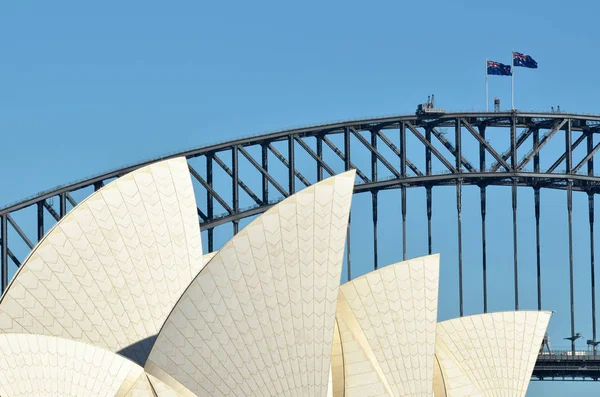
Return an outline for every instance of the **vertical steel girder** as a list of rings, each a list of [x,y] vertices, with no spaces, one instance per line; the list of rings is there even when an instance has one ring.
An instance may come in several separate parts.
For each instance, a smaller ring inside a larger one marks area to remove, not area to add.
[[[41,201],[37,203],[37,241],[40,242],[44,235],[44,205],[45,201]]]
[[[403,260],[407,260],[407,249],[406,226],[406,185],[402,183],[401,190],[401,202],[402,224],[402,235],[403,243],[402,241]],[[407,165],[406,156],[407,149],[406,146],[406,126],[404,122],[401,122],[400,127],[400,154],[401,152],[400,160],[401,174],[403,178],[406,178],[406,163]]]
[[[537,294],[538,310],[542,310],[541,273],[541,255],[540,232],[540,190],[539,186],[535,186],[534,189],[535,225],[536,231],[536,255],[537,277]],[[534,172],[539,172],[540,168],[540,162],[539,153],[534,154]],[[537,147],[539,144],[539,130],[534,128],[533,135],[533,148]]]
[[[61,219],[66,215],[66,193],[62,193],[59,195],[60,205],[60,210],[59,214]]]
[[[432,225],[431,220],[432,222],[432,187],[427,185],[426,190],[426,205],[428,228],[428,254],[431,255],[432,253]]]
[[[350,138],[350,129],[345,127],[344,132],[344,153],[345,167],[345,171],[351,170],[352,166],[351,159]]]
[[[463,266],[462,243],[462,179],[459,177],[457,181],[456,187],[457,219],[458,249],[458,266],[459,288],[459,310],[461,318],[464,314],[464,303],[463,280]],[[460,177],[462,170],[461,160],[462,156],[461,131],[461,124],[460,119],[457,119],[455,126],[455,136],[456,150],[455,163],[456,171]]]
[[[288,154],[289,164],[288,169],[289,187],[288,185],[290,195],[295,194],[295,164],[294,139],[291,134],[288,138]]]
[[[351,169],[352,165],[350,155],[351,155],[350,142],[350,132],[349,128],[344,128],[344,152],[345,170],[347,171]],[[347,257],[348,277],[349,281],[351,278],[351,251],[350,246],[351,228],[350,215],[349,218],[347,232]]]
[[[513,248],[514,270],[514,283],[515,305],[515,310],[519,310],[519,292],[518,269],[518,253],[517,218],[517,189],[516,180],[513,180],[512,189],[512,211],[513,241]]]
[[[0,265],[1,281],[2,293],[5,291],[8,284],[8,237],[7,218],[7,214],[0,216]]]
[[[487,255],[486,232],[486,186],[480,188],[480,198],[481,220],[482,251],[482,267],[483,289],[483,309],[484,313],[487,313],[488,302],[487,301]]]
[[[234,146],[232,150],[232,167],[233,171],[232,186],[232,198],[233,210],[236,214],[239,210],[239,191],[238,184],[239,180],[238,165],[238,147]],[[233,234],[236,235],[239,231],[239,221],[235,220],[233,222]]]
[[[264,143],[261,147],[262,163],[261,165],[263,170],[265,170],[265,173],[262,173],[262,200],[266,205],[269,201],[269,195],[268,191],[269,185],[269,181],[267,176],[268,172],[268,145]]]
[[[316,140],[317,154],[318,158],[317,163],[317,180],[318,182],[322,180],[323,180],[323,168],[322,164],[323,154],[322,137],[321,135],[317,135]]]
[[[517,187],[516,180],[513,178],[512,189],[512,199],[513,229],[513,248],[514,270],[514,283],[515,305],[515,310],[519,310],[519,294],[518,271],[518,251],[517,228]],[[516,118],[514,115],[511,119],[511,129],[510,133],[511,147],[511,169],[516,171],[517,159],[516,128]]]
[[[464,314],[464,306],[463,283],[463,275],[462,252],[462,186],[462,182],[458,181],[456,188],[457,219],[458,253],[458,267],[459,289],[459,311],[461,318]]]
[[[537,296],[538,310],[542,310],[541,273],[541,255],[540,232],[540,189],[535,187],[534,192],[534,201],[536,240],[536,247],[537,287]]]
[[[483,289],[483,309],[484,313],[487,313],[487,255],[486,232],[486,185],[480,185],[480,201],[481,223],[482,258],[482,267]],[[485,147],[480,141],[479,148],[479,166],[480,172],[485,172],[486,166],[486,152]],[[479,133],[485,142],[485,126],[479,126]]]
[[[594,231],[594,220],[595,216],[594,199],[594,194],[588,191],[589,230],[590,234],[590,268],[591,290],[591,298],[592,300],[591,305],[593,341],[596,342],[596,330],[596,311],[595,276],[595,254]],[[593,136],[592,132],[588,130],[586,133],[587,137],[587,148],[589,154],[593,149]],[[594,175],[594,168],[593,157],[590,157],[587,162],[587,167],[588,175]],[[593,349],[595,355],[597,348],[594,342]]]
[[[347,275],[348,281],[352,280],[351,263],[351,211],[349,214],[347,228],[346,244],[347,262]]]
[[[592,325],[593,341],[596,342],[596,308],[595,301],[596,303],[595,290],[595,268],[594,235],[594,198],[593,194],[589,194],[588,197],[589,221],[590,243],[590,266],[591,294],[592,304],[591,302]],[[593,347],[595,353],[597,349],[597,346],[594,343]]]
[[[568,181],[567,190],[567,201],[568,223],[568,240],[569,262],[570,286],[571,325],[571,336],[575,335],[575,318],[574,295],[574,264],[573,260],[572,217],[572,181]],[[572,141],[571,120],[566,121],[565,140],[566,166],[567,172],[570,172],[572,167]],[[573,355],[575,351],[575,340],[571,340]]]
[[[206,168],[207,182],[210,187],[213,188],[213,158],[212,154],[206,155]],[[207,207],[207,216],[211,219],[214,215],[214,203],[213,198],[208,189],[206,193]],[[207,244],[209,253],[214,251],[214,229],[212,228],[207,231],[207,236],[208,240]]]
[[[374,269],[377,270],[378,268],[378,224],[378,192],[373,190],[372,195],[372,205],[373,227],[373,257]],[[377,143],[377,134],[372,131],[371,134],[371,147],[375,150],[371,150],[371,172],[372,170],[371,179],[373,181],[377,181],[377,157],[376,153]]]
[[[425,160],[426,174],[427,176],[431,175],[432,171],[432,166],[431,149],[432,145],[430,144],[428,145],[424,145],[425,149]],[[425,138],[427,142],[431,143],[431,130],[430,128],[426,128],[425,133]]]

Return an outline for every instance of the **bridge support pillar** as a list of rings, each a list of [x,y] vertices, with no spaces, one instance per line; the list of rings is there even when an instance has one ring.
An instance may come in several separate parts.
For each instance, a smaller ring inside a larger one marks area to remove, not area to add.
[[[480,189],[481,217],[482,248],[482,261],[483,283],[483,309],[484,313],[487,313],[487,254],[486,247],[487,249],[486,238],[486,187],[483,185]]]
[[[1,290],[2,294],[5,291],[8,284],[8,252],[7,219],[7,215],[2,215],[0,218],[0,262],[1,284]]]
[[[595,266],[594,223],[594,197],[593,193],[588,193],[589,222],[590,240],[590,246],[591,286],[591,293],[592,303],[591,301],[592,320],[593,348],[594,354],[596,354],[597,348],[596,343],[596,308],[595,285]]]
[[[464,314],[463,284],[463,274],[462,251],[462,181],[458,180],[456,188],[457,199],[457,223],[458,245],[458,266],[459,288],[459,311],[461,318]]]
[[[432,218],[432,187],[427,185],[426,190],[426,198],[428,227],[428,254],[431,255],[432,253],[432,222],[431,224]]]

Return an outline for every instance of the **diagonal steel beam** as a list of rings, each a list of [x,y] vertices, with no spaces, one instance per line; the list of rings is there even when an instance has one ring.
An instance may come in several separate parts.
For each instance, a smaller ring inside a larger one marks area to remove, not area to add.
[[[286,189],[283,189],[279,183],[248,153],[241,145],[238,150],[258,171],[262,173],[262,175],[266,177],[269,181],[284,197],[288,197],[289,193]]]
[[[379,153],[375,147],[371,145],[368,141],[353,128],[349,128],[354,136],[377,157],[388,170],[390,170],[397,178],[401,178],[401,174]]]
[[[7,214],[7,218],[8,222],[13,228],[29,248],[29,249],[33,249],[35,245],[32,242],[13,219],[10,214]]]
[[[207,221],[208,219],[207,215],[205,214],[204,213],[201,209],[197,207],[197,213],[201,218],[203,221]]]
[[[406,121],[405,124],[411,131],[426,147],[430,149],[433,154],[442,162],[445,167],[449,169],[452,173],[456,173],[456,169],[452,165],[445,157],[441,155],[437,149],[413,126],[410,122]]]
[[[529,128],[521,133],[517,139],[516,146],[517,149],[522,145],[533,132],[534,128]],[[510,148],[505,152],[501,156],[504,161],[508,161],[512,154]],[[494,163],[490,169],[491,172],[495,172],[500,168],[500,164],[497,162],[495,163]]]
[[[461,122],[467,129],[476,139],[480,144],[484,146],[484,147],[490,155],[495,158],[497,162],[501,164],[506,170],[506,171],[510,171],[510,166],[506,162],[486,140],[464,119],[461,119]]]
[[[456,148],[452,144],[452,143],[445,138],[442,133],[438,131],[434,128],[431,128],[431,131],[436,137],[448,150],[452,155],[457,156],[457,152]],[[465,157],[461,155],[460,158],[461,162],[469,172],[478,172]]]
[[[77,203],[73,198],[68,192],[65,193],[67,201],[69,201],[69,202],[73,207],[77,206]]]
[[[238,179],[238,184],[258,205],[262,205],[263,201],[242,181]],[[233,171],[216,155],[218,154],[213,154],[213,160],[231,177],[233,177]]]
[[[581,169],[583,165],[593,157],[600,148],[600,142],[593,147],[593,148],[581,161],[580,163],[579,163],[573,168],[572,173],[576,173]],[[587,138],[587,135],[582,135],[582,137],[586,136]]]
[[[326,137],[324,135],[323,140],[338,156],[341,160],[346,161],[346,157],[343,152]],[[350,162],[349,163],[350,167],[356,170],[357,175],[366,183],[370,182],[368,178],[366,176],[354,163]]]
[[[45,199],[43,202],[43,205],[46,209],[53,217],[57,222],[60,220],[60,216],[59,215],[50,204],[49,205]]]
[[[229,214],[233,214],[233,210],[227,203],[202,177],[188,162],[188,167],[192,175],[206,190],[210,192],[210,193],[223,207]]]
[[[523,168],[542,148],[564,125],[568,120],[564,118],[562,121],[558,121],[549,132],[544,135],[537,146],[532,149],[521,161],[517,167],[517,171]]]
[[[383,142],[400,158],[401,158],[401,153],[399,149],[383,134],[382,134],[380,130],[379,129],[376,133]],[[407,159],[405,159],[406,165],[418,176],[423,176],[423,174],[412,162]]]
[[[322,160],[322,158],[317,155],[303,140],[297,137],[294,137],[295,141],[316,161],[320,164],[322,168],[326,170],[331,176],[335,176],[335,172]]]
[[[19,267],[21,266],[21,262],[18,259],[8,247],[7,250],[7,255],[13,262],[17,267]]]
[[[268,144],[268,149],[286,166],[289,170],[290,166],[290,163],[272,144]],[[310,184],[310,182],[296,169],[294,169],[294,174],[307,188]]]
[[[567,152],[565,151],[546,171],[546,173],[551,173],[565,160],[567,156]],[[573,144],[571,147],[571,152],[575,150],[580,143],[586,138],[586,134],[582,134]]]

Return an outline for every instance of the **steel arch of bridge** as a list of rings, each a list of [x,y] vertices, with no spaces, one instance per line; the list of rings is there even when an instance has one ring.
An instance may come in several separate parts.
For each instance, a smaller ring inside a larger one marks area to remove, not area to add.
[[[3,292],[9,281],[9,260],[18,267],[24,259],[17,256],[11,246],[18,239],[31,250],[49,228],[77,204],[73,193],[84,190],[97,190],[106,183],[135,169],[161,159],[184,156],[188,159],[191,176],[204,194],[197,194],[199,222],[202,230],[206,231],[209,251],[214,249],[214,228],[231,222],[235,234],[238,230],[240,220],[262,213],[276,202],[302,188],[343,170],[357,169],[356,193],[371,192],[373,214],[373,265],[378,266],[377,226],[378,218],[378,191],[400,189],[403,236],[402,251],[406,260],[406,239],[407,187],[425,187],[428,225],[428,252],[432,252],[432,188],[436,186],[456,186],[460,314],[463,315],[462,242],[462,185],[475,185],[480,187],[483,279],[483,308],[487,312],[486,195],[488,186],[508,186],[512,188],[514,292],[515,309],[519,308],[518,284],[517,187],[531,187],[534,191],[537,267],[537,304],[541,310],[540,189],[566,189],[567,197],[571,317],[571,333],[575,334],[573,278],[572,197],[574,191],[587,193],[589,210],[593,341],[596,337],[594,238],[594,195],[600,191],[600,175],[595,175],[594,158],[600,146],[594,139],[600,131],[600,116],[581,115],[564,113],[513,112],[484,112],[448,113],[435,116],[410,115],[342,122],[289,130],[245,138],[186,151],[113,171],[75,183],[50,190],[0,209],[0,254],[1,286]],[[30,207],[36,208],[29,216],[38,229],[34,236],[28,235],[12,215]],[[259,188],[253,187],[239,175],[242,166],[255,172],[260,178]],[[368,167],[357,165],[351,158],[357,147],[371,155]],[[509,144],[504,147],[490,141],[491,136],[507,136]],[[217,183],[213,177],[216,170],[230,180],[225,187]],[[554,162],[548,167],[541,167],[540,156],[553,156]],[[562,153],[549,153],[549,142],[558,142]],[[285,169],[284,175],[270,171],[274,162]],[[348,243],[347,260],[349,278],[351,274],[351,251]],[[240,207],[240,195],[253,204],[248,207]],[[307,161],[314,170],[309,176],[305,170]],[[410,160],[423,155],[425,160],[417,163]],[[296,158],[301,155],[304,160],[301,168]],[[471,140],[471,145],[464,145],[465,140]]]

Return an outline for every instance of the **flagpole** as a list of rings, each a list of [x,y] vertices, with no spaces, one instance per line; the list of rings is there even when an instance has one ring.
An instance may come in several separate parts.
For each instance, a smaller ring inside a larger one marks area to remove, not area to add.
[[[511,55],[511,72],[512,70],[511,77],[511,105],[513,111],[515,109],[514,104],[514,76],[515,72],[514,61],[514,50],[512,50]]]
[[[487,63],[488,61],[486,57],[485,68],[485,92],[486,108],[486,112],[489,112],[489,108],[488,91],[488,76]]]

